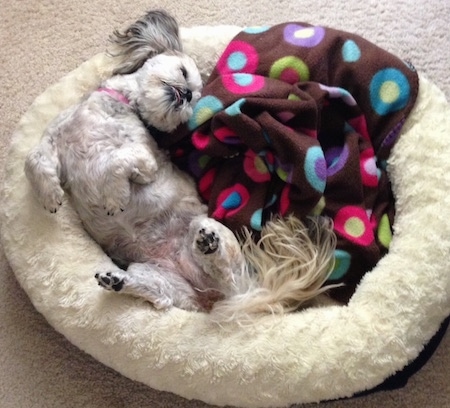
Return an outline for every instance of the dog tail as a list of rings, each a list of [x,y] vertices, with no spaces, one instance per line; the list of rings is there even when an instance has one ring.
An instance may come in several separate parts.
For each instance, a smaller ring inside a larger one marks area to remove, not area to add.
[[[152,10],[127,28],[122,32],[115,30],[110,38],[112,46],[108,53],[111,56],[120,58],[112,74],[128,74],[134,72],[142,66],[146,60],[156,55],[169,50],[174,51],[182,51],[182,45],[179,36],[179,29],[178,24],[175,19],[164,10]]]
[[[340,285],[325,285],[326,281],[334,268],[334,252],[336,240],[331,219],[323,217],[310,217],[304,223],[294,216],[290,216],[286,218],[277,218],[268,222],[262,230],[260,238],[256,243],[248,230],[244,230],[242,246],[242,250],[247,262],[245,268],[236,276],[234,292],[223,300],[216,303],[211,313],[211,318],[218,323],[234,321],[244,324],[252,321],[252,316],[259,313],[280,314],[294,311],[323,292]]]

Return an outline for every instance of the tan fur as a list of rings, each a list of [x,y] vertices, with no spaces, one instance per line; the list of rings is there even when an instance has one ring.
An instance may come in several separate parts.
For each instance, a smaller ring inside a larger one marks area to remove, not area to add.
[[[247,262],[247,268],[244,273],[236,278],[236,294],[218,303],[213,310],[213,319],[220,322],[235,320],[242,322],[251,319],[251,315],[257,313],[274,313],[279,314],[294,311],[298,309],[336,285],[325,285],[327,279],[333,270],[336,239],[332,229],[332,223],[328,218],[320,217],[311,217],[305,224],[292,215],[284,219],[278,217],[267,223],[261,233],[261,237],[256,243],[248,229],[244,231],[242,242],[242,251]]]

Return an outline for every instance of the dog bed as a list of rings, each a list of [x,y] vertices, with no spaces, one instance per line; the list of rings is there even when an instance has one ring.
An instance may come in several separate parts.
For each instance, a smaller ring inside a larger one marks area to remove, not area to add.
[[[329,305],[283,316],[261,316],[250,326],[227,324],[225,328],[210,323],[207,315],[175,309],[165,312],[155,311],[149,304],[138,299],[108,293],[96,285],[93,275],[98,266],[111,261],[87,235],[71,207],[65,203],[56,215],[48,214],[35,200],[23,171],[26,154],[37,143],[48,122],[64,108],[76,102],[84,93],[97,87],[100,80],[112,73],[113,61],[102,54],[90,59],[39,96],[21,120],[15,133],[7,161],[0,208],[2,244],[15,275],[37,309],[53,327],[81,349],[126,376],[155,388],[213,404],[249,407],[279,406],[348,397],[377,386],[416,358],[450,312],[450,275],[448,271],[450,225],[447,214],[450,203],[450,159],[450,108],[442,92],[424,77],[420,75],[420,89],[416,104],[388,161],[388,168],[396,197],[397,213],[389,253],[364,277],[347,306]],[[184,28],[182,35],[186,52],[195,58],[205,78],[212,69],[219,54],[240,28],[227,26]]]

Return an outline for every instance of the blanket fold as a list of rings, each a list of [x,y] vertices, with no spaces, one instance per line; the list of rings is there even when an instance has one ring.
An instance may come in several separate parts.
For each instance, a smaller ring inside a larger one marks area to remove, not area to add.
[[[175,162],[195,177],[200,193],[209,206],[209,214],[237,232],[245,225],[257,232],[273,214],[287,215],[292,213],[299,217],[315,214],[328,216],[333,220],[338,242],[335,258],[336,264],[330,280],[334,282],[346,282],[346,287],[336,293],[338,298],[348,298],[365,272],[371,269],[386,252],[391,239],[395,208],[394,201],[386,171],[386,160],[416,99],[418,88],[418,76],[411,64],[405,62],[358,36],[329,28],[301,23],[287,23],[269,27],[253,27],[245,29],[232,40],[221,56],[205,87],[188,125],[159,141],[162,146],[169,149]]]

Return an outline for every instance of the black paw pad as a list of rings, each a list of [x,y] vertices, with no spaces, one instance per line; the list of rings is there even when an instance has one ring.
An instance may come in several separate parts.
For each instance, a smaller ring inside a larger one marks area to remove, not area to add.
[[[94,276],[97,280],[99,285],[108,290],[120,291],[123,287],[124,283],[124,279],[114,275],[110,272],[109,272],[105,274],[100,274],[98,273]]]
[[[213,232],[206,232],[206,230],[202,228],[198,233],[199,237],[196,242],[198,248],[202,253],[207,254],[211,254],[217,251],[219,244],[219,237]]]

